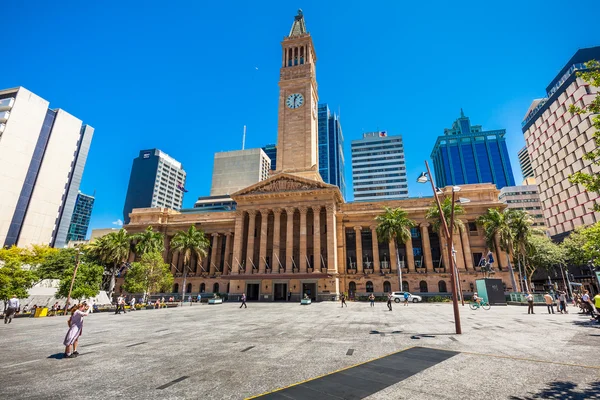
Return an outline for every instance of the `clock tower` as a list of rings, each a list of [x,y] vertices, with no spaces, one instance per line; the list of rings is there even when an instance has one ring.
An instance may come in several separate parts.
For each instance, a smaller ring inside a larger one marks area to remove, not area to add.
[[[318,98],[316,76],[316,56],[311,37],[306,28],[302,10],[299,10],[289,34],[282,42],[282,64],[279,85],[280,89],[279,98],[278,127],[277,162],[277,173],[284,172],[320,181],[323,181],[318,171],[318,118],[317,110]]]

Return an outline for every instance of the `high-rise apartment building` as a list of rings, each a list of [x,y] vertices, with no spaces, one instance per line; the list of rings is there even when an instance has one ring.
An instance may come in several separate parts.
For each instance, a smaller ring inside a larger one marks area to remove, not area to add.
[[[545,226],[545,222],[543,214],[537,185],[521,185],[519,186],[506,186],[500,190],[499,200],[503,203],[506,204],[509,209],[513,209],[525,211],[530,214],[534,222],[533,227],[542,228]]]
[[[408,198],[408,193],[404,149],[401,135],[388,136],[386,132],[369,132],[363,134],[363,139],[351,141],[351,154],[354,201],[370,201]]]
[[[535,177],[532,166],[530,157],[526,145],[518,153],[518,158],[523,177],[524,180],[528,178],[533,178]]]
[[[269,158],[260,147],[255,149],[251,149],[223,152],[215,153],[213,169],[211,190],[210,195],[212,196],[229,195],[268,178],[271,170],[271,162]]]
[[[147,208],[162,207],[180,211],[182,206],[185,189],[186,174],[180,162],[158,149],[141,150],[138,156],[133,162],[123,213],[123,222],[128,224],[130,212],[135,208]]]
[[[46,244],[56,247],[66,246],[67,235],[94,130],[80,120],[61,109],[49,109],[49,102],[22,87],[0,91],[0,246],[27,246],[33,244]]]
[[[262,149],[269,158],[270,160],[271,170],[276,170],[276,166],[277,146],[274,144],[267,144],[266,146],[262,147]]]
[[[431,155],[433,162],[437,187],[452,185],[483,183],[495,183],[498,189],[506,186],[514,186],[515,182],[505,140],[505,129],[489,131],[483,131],[482,125],[471,125],[469,118],[465,116],[461,108],[461,116],[453,123],[452,128],[445,129],[443,136],[438,137]]]
[[[318,148],[319,172],[324,182],[338,186],[344,198],[346,191],[345,174],[345,161],[343,151],[344,139],[340,122],[339,116],[331,112],[327,104],[320,104],[318,107]]]
[[[576,72],[585,69],[584,63],[593,59],[600,60],[600,46],[578,50],[546,88],[546,98],[534,100],[522,123],[522,127],[536,180],[539,188],[541,202],[550,236],[557,241],[579,226],[592,224],[600,220],[600,214],[591,210],[600,197],[597,193],[587,192],[583,186],[572,184],[568,177],[577,172],[598,173],[600,169],[582,158],[584,154],[597,148],[593,137],[595,129],[592,125],[592,120],[596,115],[587,114],[579,115],[570,113],[569,108],[572,104],[583,106],[593,101],[599,89],[588,84],[576,76]]]
[[[93,206],[95,200],[94,196],[90,196],[79,192],[77,198],[72,216],[67,238],[67,242],[74,241],[82,241],[86,239],[88,229],[91,217]]]

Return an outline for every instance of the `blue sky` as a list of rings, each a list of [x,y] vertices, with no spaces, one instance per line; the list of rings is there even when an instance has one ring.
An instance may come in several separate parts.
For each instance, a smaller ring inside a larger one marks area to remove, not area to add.
[[[278,86],[282,38],[289,32],[297,8],[302,8],[316,48],[320,100],[339,112],[346,141],[347,179],[351,183],[349,144],[365,131],[381,130],[404,135],[410,196],[430,195],[428,187],[414,183],[438,136],[459,116],[461,106],[474,123],[489,129],[505,128],[516,182],[522,181],[516,153],[525,144],[519,125],[532,99],[544,96],[545,87],[578,48],[600,44],[600,36],[584,10],[561,1],[446,2],[362,1],[229,1],[225,2],[165,1],[126,2],[109,0],[100,2],[11,1],[3,5],[3,60],[0,70],[0,88],[25,87],[96,128],[81,188],[86,193],[97,192],[91,227],[108,227],[121,216],[132,160],[141,149],[157,147],[182,162],[188,175],[184,207],[191,207],[198,196],[210,194],[213,152],[240,149],[243,125],[248,125],[246,148],[276,143]]]

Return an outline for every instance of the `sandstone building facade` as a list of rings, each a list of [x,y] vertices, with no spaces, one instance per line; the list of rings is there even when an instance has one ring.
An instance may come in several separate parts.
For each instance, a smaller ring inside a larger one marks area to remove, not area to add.
[[[316,58],[311,37],[306,30],[303,16],[300,12],[296,17],[290,33],[282,43],[283,52],[280,87],[277,169],[271,177],[230,195],[237,205],[237,210],[205,213],[179,212],[164,208],[136,209],[130,214],[129,233],[136,233],[150,226],[165,234],[165,259],[171,266],[176,279],[173,291],[177,293],[228,293],[230,297],[246,293],[249,300],[271,301],[291,299],[297,300],[306,294],[315,300],[330,300],[343,291],[355,296],[372,292],[376,294],[400,290],[399,272],[402,272],[402,288],[414,292],[447,292],[451,286],[446,244],[432,229],[425,216],[434,199],[428,198],[352,203],[345,203],[338,187],[323,182],[318,171]],[[498,200],[499,192],[493,184],[476,184],[462,186],[461,196],[471,200],[465,207],[465,214],[460,215],[466,229],[455,234],[454,244],[462,289],[468,292],[473,290],[475,279],[483,277],[476,264],[487,251],[482,231],[475,223],[476,218],[491,207],[505,207]],[[375,217],[383,212],[384,207],[402,207],[416,223],[411,240],[401,246],[397,257],[394,245],[377,241]],[[170,251],[169,243],[175,232],[188,229],[191,224],[202,230],[212,240],[208,255],[201,262],[192,258],[184,289],[182,273],[184,267],[182,257]],[[498,252],[496,259],[501,270],[496,274],[511,291],[506,257]]]

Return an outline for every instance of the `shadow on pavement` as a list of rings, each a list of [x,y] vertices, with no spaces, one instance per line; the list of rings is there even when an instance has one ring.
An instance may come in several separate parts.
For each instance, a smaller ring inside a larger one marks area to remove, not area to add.
[[[46,358],[51,359],[55,359],[59,360],[64,358],[64,353],[60,352],[62,353],[57,353],[49,356]]]
[[[579,400],[600,399],[600,381],[594,382],[589,385],[589,387],[580,391],[576,390],[578,385],[572,382],[558,381],[549,383],[547,387],[536,393],[531,394],[531,396],[520,397],[512,396],[509,399],[516,400],[549,399]]]

